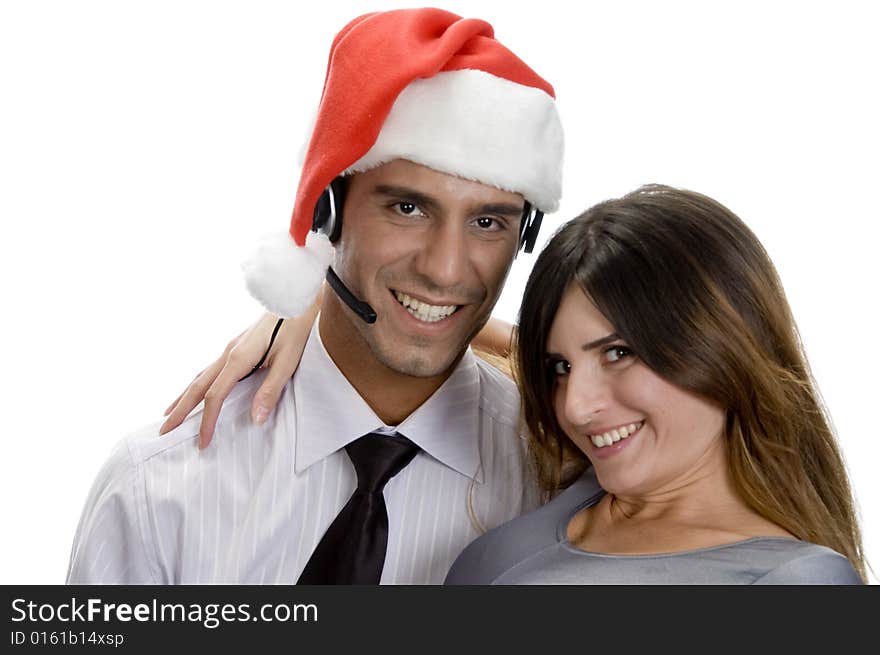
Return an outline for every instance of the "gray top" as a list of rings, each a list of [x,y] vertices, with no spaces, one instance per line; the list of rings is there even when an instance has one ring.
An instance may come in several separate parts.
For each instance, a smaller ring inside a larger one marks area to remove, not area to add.
[[[587,552],[574,547],[566,537],[568,522],[579,510],[596,504],[604,494],[591,469],[580,479],[545,506],[491,530],[468,546],[454,563],[446,579],[445,584],[577,584],[783,584],[861,584],[861,579],[845,557],[828,548],[790,538],[771,537],[751,539],[724,545],[674,553],[643,555],[616,555]]]

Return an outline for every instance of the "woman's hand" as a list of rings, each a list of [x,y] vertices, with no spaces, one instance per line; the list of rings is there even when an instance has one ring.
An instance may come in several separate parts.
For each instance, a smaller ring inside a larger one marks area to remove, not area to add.
[[[238,381],[250,373],[265,353],[278,320],[275,315],[267,313],[244,332],[230,342],[220,357],[198,375],[186,389],[165,411],[166,420],[160,429],[160,434],[164,434],[180,425],[193,408],[204,399],[204,407],[199,432],[199,448],[205,448],[210,443],[223,402]],[[309,333],[320,306],[320,297],[310,310],[301,316],[284,320],[262,367],[268,368],[268,374],[252,400],[251,417],[258,424],[262,424],[276,405],[283,389],[297,368]]]

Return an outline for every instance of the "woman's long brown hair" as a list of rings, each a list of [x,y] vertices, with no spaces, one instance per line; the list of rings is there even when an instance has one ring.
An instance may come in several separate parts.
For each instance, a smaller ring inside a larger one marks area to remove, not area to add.
[[[702,194],[651,184],[619,199],[602,202],[562,227],[541,253],[526,285],[515,348],[516,372],[540,483],[551,495],[574,480],[590,463],[564,434],[555,417],[553,401],[555,378],[547,368],[545,345],[564,291],[572,283],[578,284],[626,342],[647,366],[671,383],[714,401],[726,410],[726,439],[730,469],[738,493],[753,510],[803,540],[826,546],[846,556],[865,580],[866,568],[856,510],[845,466],[828,416],[815,386],[778,274],[759,240],[733,212]]]

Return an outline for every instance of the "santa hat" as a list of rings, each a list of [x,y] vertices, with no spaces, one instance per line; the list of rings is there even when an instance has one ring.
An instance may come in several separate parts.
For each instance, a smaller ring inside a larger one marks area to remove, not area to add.
[[[270,311],[280,316],[296,316],[309,307],[317,294],[334,254],[328,238],[311,231],[315,206],[325,188],[338,176],[368,170],[396,159],[405,159],[441,172],[518,193],[540,211],[555,211],[561,195],[563,136],[552,86],[494,38],[493,26],[479,19],[465,19],[440,9],[424,8],[366,14],[351,21],[333,40],[321,101],[305,156],[288,233],[267,238],[244,267],[248,291]]]

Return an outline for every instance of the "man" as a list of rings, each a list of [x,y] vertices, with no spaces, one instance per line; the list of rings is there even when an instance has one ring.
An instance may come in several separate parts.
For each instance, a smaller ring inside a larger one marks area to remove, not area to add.
[[[335,292],[324,294],[320,317],[307,342],[297,374],[285,388],[276,412],[259,427],[250,422],[248,410],[259,375],[235,387],[216,422],[217,445],[197,450],[199,414],[160,440],[153,425],[121,441],[93,485],[76,535],[68,577],[70,583],[441,583],[455,556],[481,532],[537,506],[537,495],[527,474],[516,391],[509,379],[473,356],[467,346],[491,313],[515,254],[525,240],[533,243],[541,211],[554,211],[561,191],[562,134],[551,87],[494,38],[491,26],[434,8],[368,14],[352,21],[334,39],[321,103],[303,166],[289,234],[266,244],[245,268],[249,290],[270,310],[285,317],[300,314],[310,306],[325,276]]]

